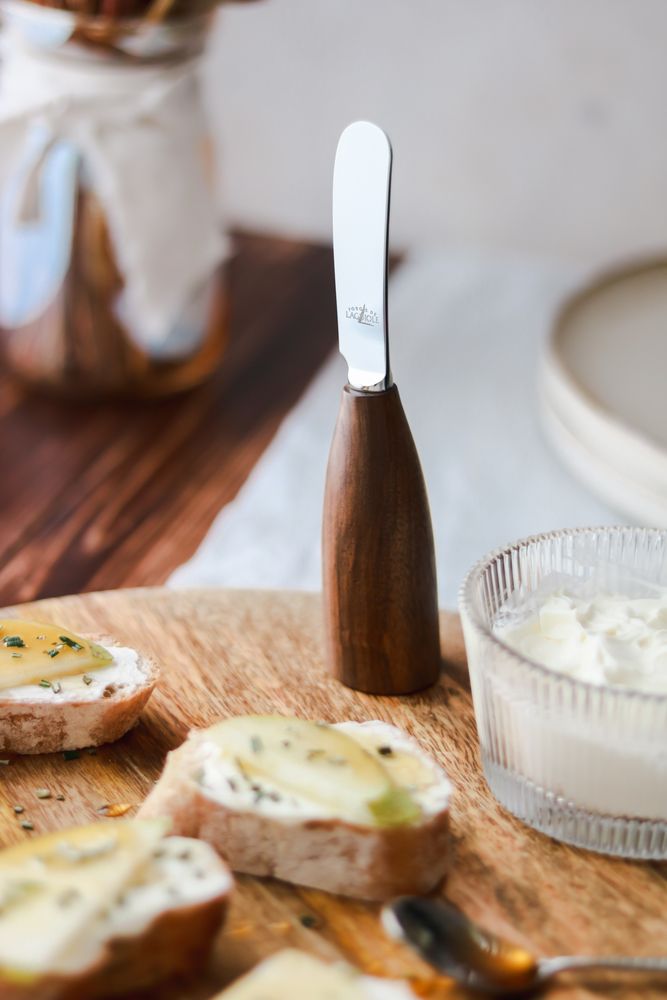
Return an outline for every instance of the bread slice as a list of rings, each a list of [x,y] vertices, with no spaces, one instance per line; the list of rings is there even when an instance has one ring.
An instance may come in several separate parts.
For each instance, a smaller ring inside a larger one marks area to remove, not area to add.
[[[159,668],[150,658],[128,647],[123,647],[104,637],[88,636],[91,640],[104,645],[114,658],[112,663],[85,674],[64,677],[50,686],[31,684],[0,691],[0,752],[30,755],[93,747],[119,739],[136,723],[158,680]]]
[[[130,994],[149,989],[164,980],[191,976],[201,971],[223,922],[233,882],[228,868],[208,844],[186,838],[167,837],[158,841],[125,880],[110,891],[102,878],[97,900],[91,887],[68,887],[57,882],[57,901],[69,907],[78,905],[73,892],[79,891],[79,905],[89,905],[92,915],[59,953],[49,959],[48,967],[20,966],[15,969],[0,968],[0,1000],[76,1000]],[[47,942],[51,926],[34,928],[34,940]],[[56,920],[65,911],[53,904]],[[32,840],[29,845],[37,850],[40,840]],[[54,872],[53,880],[62,879],[62,873]],[[0,933],[4,914],[0,910]]]
[[[213,730],[193,731],[184,745],[169,755],[161,778],[139,811],[142,817],[170,817],[175,833],[203,838],[223,855],[233,870],[258,876],[273,876],[287,881],[358,898],[384,900],[397,895],[427,893],[441,881],[446,869],[448,854],[448,818],[451,787],[442,769],[409,737],[396,728],[380,721],[362,723],[346,722],[329,728],[342,731],[380,760],[398,786],[416,785],[410,789],[420,813],[409,822],[385,826],[342,818],[340,810],[323,808],[322,803],[296,797],[277,784],[249,782],[233,758],[225,757],[210,737]],[[345,776],[341,768],[341,791],[345,793]]]
[[[290,1000],[414,1000],[415,995],[403,982],[366,976],[344,963],[328,964],[306,953],[293,949],[286,949],[260,963],[255,969],[218,995],[214,1000]]]

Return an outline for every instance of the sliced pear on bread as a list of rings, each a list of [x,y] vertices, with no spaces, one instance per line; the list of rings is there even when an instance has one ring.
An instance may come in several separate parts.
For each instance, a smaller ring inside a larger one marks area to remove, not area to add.
[[[280,788],[286,793],[320,803],[334,814],[352,822],[386,825],[408,822],[418,819],[421,810],[405,789],[395,784],[381,757],[372,753],[343,731],[332,726],[300,719],[275,716],[242,716],[228,719],[208,729],[208,738],[219,747],[221,754],[235,761],[241,773],[253,779],[268,781],[272,788]]]
[[[186,956],[200,961],[221,924],[232,883],[228,869],[207,844],[178,837],[167,837],[165,821],[132,821],[102,823],[52,834],[0,852],[0,997],[91,997],[124,990],[131,991],[182,969]],[[182,934],[183,950],[173,949],[174,930]]]
[[[255,875],[272,875],[285,880],[361,898],[385,899],[393,895],[426,892],[438,884],[446,868],[448,849],[448,810],[451,787],[442,769],[407,735],[383,722],[324,724],[295,719],[250,716],[227,720],[206,730],[193,731],[184,745],[170,754],[161,779],[140,810],[140,816],[171,818],[176,832],[205,839],[223,855],[234,870]]]
[[[0,753],[35,754],[78,749],[114,741],[126,733],[136,722],[155,686],[158,675],[157,666],[147,657],[128,647],[122,647],[100,637],[83,637],[61,626],[4,618],[0,622]]]
[[[1,619],[0,624],[0,691],[78,675],[89,674],[113,662],[113,655],[101,645],[56,626],[11,619]]]
[[[413,1000],[414,995],[407,985],[399,982],[364,976],[351,966],[343,962],[329,964],[303,952],[293,949],[287,949],[267,959],[248,974],[220,994],[213,1000]]]
[[[7,978],[23,979],[43,974],[50,969],[57,958],[86,928],[91,919],[97,915],[110,895],[121,890],[143,864],[162,838],[167,824],[160,821],[145,821],[115,825],[100,823],[63,833],[52,834],[0,852],[0,974]]]

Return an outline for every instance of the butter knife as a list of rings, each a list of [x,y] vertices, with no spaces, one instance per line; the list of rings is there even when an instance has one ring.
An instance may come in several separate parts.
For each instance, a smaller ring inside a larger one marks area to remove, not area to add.
[[[388,235],[393,152],[387,135],[374,124],[362,121],[349,125],[340,138],[335,160],[333,190],[333,234],[340,351],[348,363],[348,384],[344,387],[328,464],[323,521],[323,588],[326,643],[331,672],[350,688],[380,694],[403,694],[424,688],[437,680],[440,662],[436,574],[432,527],[425,485],[417,452],[390,368],[387,315]]]

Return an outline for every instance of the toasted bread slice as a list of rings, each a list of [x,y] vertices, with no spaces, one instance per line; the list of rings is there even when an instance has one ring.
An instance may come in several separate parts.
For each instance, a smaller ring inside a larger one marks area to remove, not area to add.
[[[377,721],[359,724],[350,722],[322,728],[343,734],[367,751],[369,767],[379,761],[394,789],[376,801],[384,803],[380,822],[360,819],[356,802],[354,815],[346,806],[346,792],[355,783],[349,766],[313,772],[311,792],[294,791],[302,776],[291,771],[282,781],[247,773],[249,765],[221,749],[217,728],[192,732],[184,745],[169,755],[162,777],[139,811],[142,817],[170,817],[174,832],[207,840],[223,855],[233,870],[259,876],[269,876],[353,897],[382,901],[395,895],[424,893],[436,887],[445,873],[448,854],[448,810],[451,787],[443,770],[410,738],[393,726]],[[416,809],[393,822],[389,805],[403,803],[406,793]],[[312,749],[300,760],[326,764],[322,749]],[[270,769],[276,748],[265,747],[266,767]],[[322,790],[335,774],[334,796],[330,789]],[[256,749],[260,747],[259,737],[252,737]],[[372,794],[384,795],[379,785]],[[342,763],[330,756],[329,764]],[[280,742],[288,748],[289,738]]]
[[[103,644],[113,657],[113,661],[87,673],[56,677],[48,682],[26,684],[0,690],[0,752],[30,755],[93,747],[119,739],[136,723],[158,680],[159,672],[157,665],[148,657],[128,647],[123,647],[104,637],[90,636],[87,640]],[[54,666],[60,661],[54,660],[50,665]]]
[[[328,964],[310,955],[295,949],[287,949],[268,958],[248,974],[218,995],[214,1000],[306,1000],[414,1000],[415,994],[402,982],[365,976],[352,967],[344,963]]]
[[[14,863],[11,857],[2,874],[3,856],[0,852],[0,888],[6,896],[0,914],[0,974],[0,1000],[75,1000],[136,993],[169,978],[191,976],[202,968],[223,922],[233,882],[228,868],[208,844],[180,837],[162,837],[163,827],[158,823],[158,832],[141,830],[148,825],[133,820],[123,831],[123,824],[99,824],[30,841],[14,854],[28,847],[32,853]],[[103,838],[116,838],[124,836],[110,852]],[[18,946],[7,943],[7,936],[12,935]]]

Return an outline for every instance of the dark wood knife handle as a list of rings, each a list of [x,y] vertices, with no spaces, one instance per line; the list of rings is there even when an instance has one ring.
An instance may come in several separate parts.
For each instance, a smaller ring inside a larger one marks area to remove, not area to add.
[[[392,695],[411,693],[433,684],[439,675],[440,657],[437,590],[433,534],[426,490],[419,459],[396,386],[380,392],[364,392],[345,386],[328,463],[323,522],[323,594],[327,651],[331,672],[348,687],[370,693]]]

